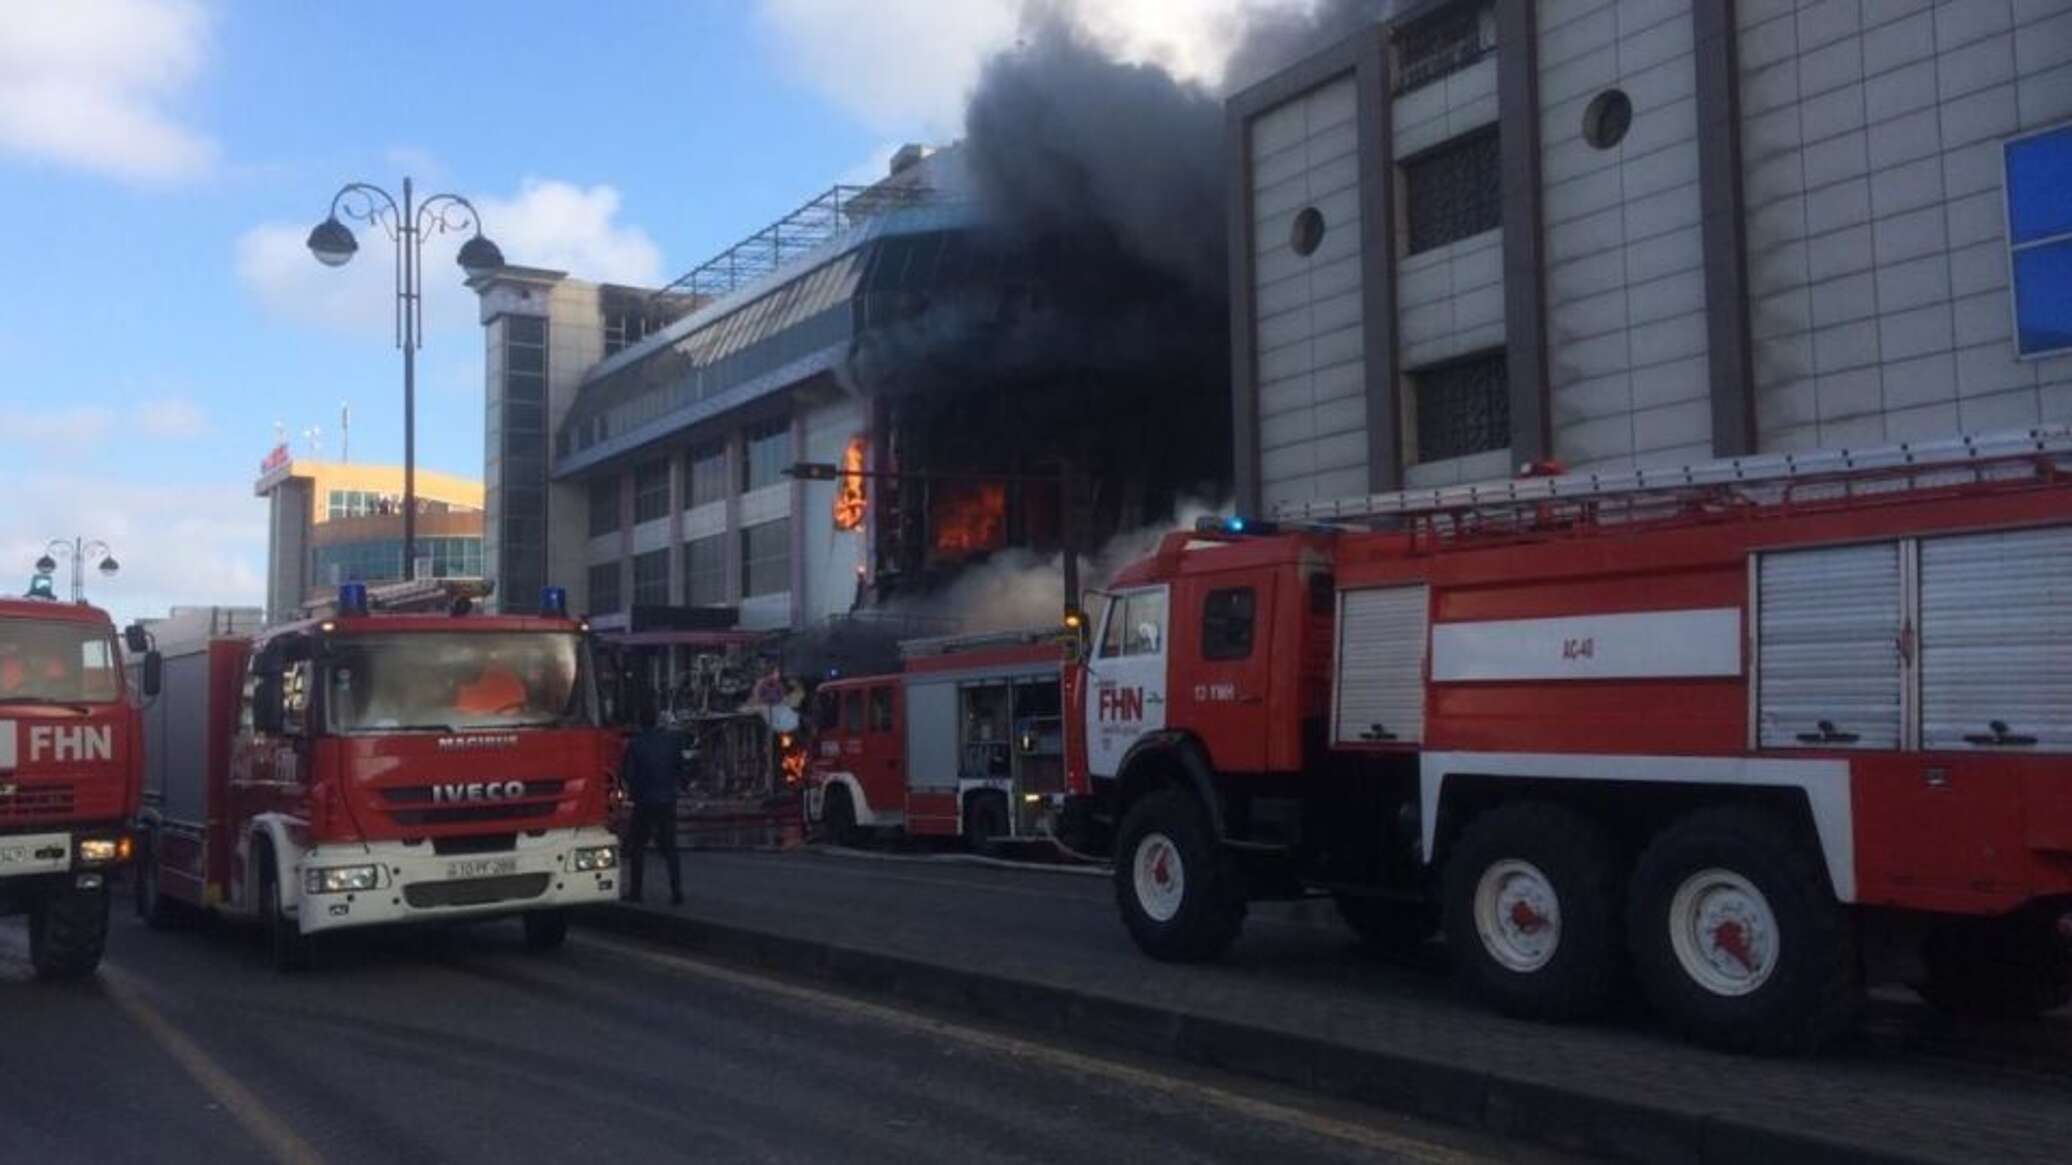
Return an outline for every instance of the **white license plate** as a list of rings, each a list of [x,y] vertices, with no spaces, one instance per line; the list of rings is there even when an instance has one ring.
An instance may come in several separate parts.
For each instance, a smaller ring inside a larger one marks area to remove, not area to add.
[[[518,872],[518,860],[515,856],[454,861],[447,864],[446,875],[447,879],[469,879],[514,874]]]
[[[66,870],[70,865],[70,837],[65,834],[0,837],[0,876],[15,875]]]

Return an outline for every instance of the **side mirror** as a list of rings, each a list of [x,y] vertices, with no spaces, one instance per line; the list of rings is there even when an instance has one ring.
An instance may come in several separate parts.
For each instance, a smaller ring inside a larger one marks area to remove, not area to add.
[[[155,697],[161,692],[163,683],[163,656],[156,650],[147,650],[142,657],[141,672],[141,682],[142,694],[147,698]]]
[[[140,623],[133,623],[124,629],[124,641],[126,649],[131,653],[140,655],[150,650],[150,635]]]
[[[276,671],[257,671],[253,694],[253,726],[256,732],[265,735],[278,735],[281,731],[283,722],[282,705],[282,689],[280,673]]]

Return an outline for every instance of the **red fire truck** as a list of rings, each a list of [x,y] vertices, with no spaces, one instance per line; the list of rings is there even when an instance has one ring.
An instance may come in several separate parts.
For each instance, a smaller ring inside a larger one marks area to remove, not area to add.
[[[978,843],[1043,836],[1064,796],[1064,765],[1059,676],[1065,653],[1055,630],[911,640],[901,644],[903,670],[896,674],[828,681],[817,691],[814,741],[804,801],[808,824],[839,840],[854,840],[867,830],[898,828],[913,836],[960,836]]]
[[[550,587],[542,616],[482,615],[461,594],[448,612],[402,613],[370,608],[364,587],[347,583],[332,614],[242,635],[211,626],[179,643],[160,643],[168,681],[147,722],[148,757],[136,907],[145,920],[161,924],[196,906],[264,922],[276,966],[288,971],[308,964],[313,940],[336,929],[522,914],[528,945],[548,949],[564,940],[569,906],[613,898],[619,850],[606,826],[620,737],[599,723],[590,638]]]
[[[108,873],[131,857],[132,839],[127,829],[138,805],[139,717],[128,698],[112,625],[106,612],[83,604],[63,604],[51,599],[0,599],[0,913],[28,915],[31,963],[38,976],[61,977],[89,974],[100,962],[108,930]],[[144,690],[155,690],[159,666],[154,660],[141,663]]]
[[[1167,536],[1157,553],[1119,576],[1086,659],[1067,681],[1086,739],[1073,742],[1074,781],[1113,828],[1116,896],[1127,928],[1144,951],[1164,959],[1213,958],[1237,936],[1248,900],[1329,892],[1352,927],[1377,941],[1414,942],[1442,928],[1462,980],[1494,1005],[1524,1017],[1565,1018],[1600,1010],[1635,979],[1663,1017],[1687,1036],[1730,1049],[1813,1049],[1847,1024],[1867,976],[1895,973],[1949,1008],[2035,1013],[2072,996],[2066,933],[2072,880],[2072,425],[2001,436],[1857,451],[1755,457],[1677,469],[1555,476],[1286,507],[1274,525],[1236,521]]]

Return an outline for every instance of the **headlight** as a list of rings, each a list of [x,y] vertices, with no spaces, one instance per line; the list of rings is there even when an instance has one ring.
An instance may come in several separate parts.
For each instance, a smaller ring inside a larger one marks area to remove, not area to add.
[[[309,894],[352,892],[373,890],[378,886],[379,866],[359,865],[305,870],[305,892]]]
[[[617,864],[617,846],[605,845],[603,846],[576,848],[570,853],[570,867],[575,872],[598,871],[614,868]]]
[[[103,863],[112,862],[128,856],[127,851],[126,839],[89,838],[81,840],[78,847],[78,859],[83,863]]]

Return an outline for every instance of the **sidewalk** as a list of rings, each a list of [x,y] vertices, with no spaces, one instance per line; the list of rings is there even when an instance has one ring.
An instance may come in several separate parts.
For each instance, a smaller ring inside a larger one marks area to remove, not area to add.
[[[1557,1027],[1506,1020],[1456,998],[1439,969],[1444,955],[1436,946],[1399,965],[1359,953],[1326,904],[1256,907],[1229,959],[1209,966],[1162,965],[1137,953],[1117,920],[1107,879],[1066,872],[800,854],[686,853],[687,905],[606,908],[588,919],[592,925],[695,948],[713,955],[1081,1039],[1200,1062],[1512,1136],[1638,1160],[1775,1161],[1818,1156],[1822,1160],[2065,1161],[2072,1136],[2072,1026],[2059,1019],[1997,1031],[1950,1028],[1919,1006],[1880,1006],[1864,1039],[1816,1061],[1773,1061],[1721,1055],[1680,1044],[1652,1030],[1644,1016],[1593,1026]],[[650,902],[667,882],[650,870]]]

